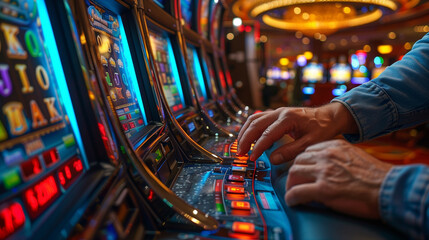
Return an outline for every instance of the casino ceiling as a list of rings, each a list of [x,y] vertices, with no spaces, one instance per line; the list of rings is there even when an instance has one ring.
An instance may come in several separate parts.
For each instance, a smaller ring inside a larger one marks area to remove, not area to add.
[[[429,0],[423,0],[285,0],[240,0],[234,1],[226,0],[229,10],[225,17],[225,25],[228,31],[235,31],[232,21],[235,16],[242,19],[244,25],[254,26],[257,21],[260,27],[261,36],[266,36],[269,44],[269,55],[274,59],[286,56],[293,56],[308,50],[320,49],[325,54],[346,54],[350,51],[355,51],[361,49],[365,46],[392,45],[399,55],[404,54],[413,43],[429,31]]]

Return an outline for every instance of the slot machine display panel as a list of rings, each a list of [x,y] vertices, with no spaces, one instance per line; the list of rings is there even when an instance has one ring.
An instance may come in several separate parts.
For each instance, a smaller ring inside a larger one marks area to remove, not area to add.
[[[158,31],[151,29],[149,32],[149,36],[155,61],[159,70],[159,74],[164,94],[165,94],[168,103],[174,114],[186,107],[183,94],[181,80],[180,80],[176,62],[173,52],[170,40],[166,32]]]
[[[103,67],[105,85],[109,95],[108,100],[113,106],[122,126],[122,130],[133,145],[142,138],[143,130],[147,122],[140,92],[136,85],[136,75],[132,61],[130,57],[130,49],[124,44],[126,37],[120,25],[121,18],[112,12],[95,4],[91,1],[86,1],[87,9],[92,30],[97,43],[97,49],[100,57],[99,61]]]
[[[194,0],[182,0],[184,1],[180,1],[180,8],[182,19],[182,25],[186,26],[187,28],[192,29],[194,28],[194,24],[193,13],[195,10],[194,4]]]
[[[16,1],[0,3],[3,10],[0,15],[1,41],[1,72],[0,107],[3,111],[0,115],[0,173],[2,180],[0,197],[1,215],[0,238],[16,238],[45,237],[56,232],[47,230],[52,224],[62,228],[67,224],[74,224],[76,220],[65,218],[81,207],[75,204],[86,200],[82,194],[92,189],[91,185],[77,196],[76,191],[94,172],[95,159],[88,162],[72,104],[60,58],[45,3],[44,1]],[[101,180],[92,178],[94,184]]]
[[[202,0],[200,3],[200,5],[199,10],[200,8],[199,17],[199,31],[203,38],[207,39],[208,41],[209,37],[209,14],[210,0]]]

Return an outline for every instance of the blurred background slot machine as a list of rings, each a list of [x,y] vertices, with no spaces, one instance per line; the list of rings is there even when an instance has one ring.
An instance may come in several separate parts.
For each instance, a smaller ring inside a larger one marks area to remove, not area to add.
[[[204,49],[203,38],[198,34],[195,26],[197,26],[196,22],[197,14],[192,14],[197,12],[197,7],[199,3],[196,1],[182,1],[180,11],[182,15],[182,18],[179,17],[182,27],[184,40],[183,41],[186,45],[185,55],[188,71],[194,87],[196,89],[197,97],[201,109],[209,117],[213,119],[213,121],[221,127],[232,133],[238,133],[241,126],[239,122],[232,120],[236,117],[230,112],[225,110],[217,104],[215,98],[217,94],[217,89],[210,84],[210,77],[206,67],[205,61],[203,60],[206,54]]]

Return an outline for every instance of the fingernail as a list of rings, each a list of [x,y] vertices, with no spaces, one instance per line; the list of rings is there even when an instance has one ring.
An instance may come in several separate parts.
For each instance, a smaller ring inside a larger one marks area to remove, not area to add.
[[[282,163],[284,160],[283,156],[280,154],[276,154],[271,157],[271,161],[274,163]]]

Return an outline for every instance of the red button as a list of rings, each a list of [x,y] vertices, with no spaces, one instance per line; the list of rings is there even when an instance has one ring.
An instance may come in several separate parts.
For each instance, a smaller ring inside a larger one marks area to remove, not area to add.
[[[244,182],[244,177],[240,175],[229,175],[228,178],[228,180],[233,181],[237,181]]]
[[[220,193],[222,188],[223,180],[218,180],[220,179],[216,180],[215,185],[215,191],[216,193]]]
[[[253,234],[255,231],[255,225],[253,223],[241,222],[234,222],[232,226],[233,233],[234,232],[244,233],[247,234]]]
[[[227,192],[230,193],[234,193],[243,194],[244,192],[244,188],[242,187],[238,187],[228,186],[227,188]]]
[[[231,204],[231,208],[233,209],[246,210],[250,210],[250,203],[245,201],[232,201]]]

